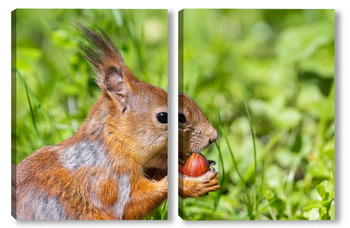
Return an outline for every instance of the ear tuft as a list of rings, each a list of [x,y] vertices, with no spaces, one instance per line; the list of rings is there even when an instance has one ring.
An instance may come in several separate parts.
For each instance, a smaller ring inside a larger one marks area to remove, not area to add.
[[[82,51],[84,56],[96,69],[99,75],[96,81],[104,82],[104,76],[109,67],[113,66],[116,70],[122,70],[125,72],[129,72],[125,76],[130,81],[139,81],[131,72],[126,65],[121,55],[116,47],[111,40],[103,30],[99,29],[99,33],[96,32],[88,28],[81,24],[76,23],[76,27],[80,35],[83,39],[78,43]]]
[[[98,84],[101,88],[116,104],[120,109],[122,114],[126,111],[128,106],[126,97],[133,91],[132,82],[139,81],[132,73],[126,65],[121,55],[116,47],[106,33],[99,29],[99,34],[81,24],[76,23],[76,27],[80,33],[83,40],[78,43],[85,57],[95,68],[98,74],[96,78]]]

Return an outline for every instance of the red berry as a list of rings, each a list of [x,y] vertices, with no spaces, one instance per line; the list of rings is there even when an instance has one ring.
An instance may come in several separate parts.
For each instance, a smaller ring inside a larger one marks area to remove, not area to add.
[[[183,174],[190,177],[196,177],[200,176],[209,170],[209,163],[205,157],[202,154],[192,153],[185,163],[184,167],[183,168]]]

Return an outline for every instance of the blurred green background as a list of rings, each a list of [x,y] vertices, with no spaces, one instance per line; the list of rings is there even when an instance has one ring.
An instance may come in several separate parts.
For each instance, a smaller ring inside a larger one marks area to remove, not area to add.
[[[203,154],[209,159],[217,161],[216,169],[220,174],[221,190],[199,199],[179,199],[179,212],[185,220],[239,220],[254,219],[259,220],[334,219],[334,145],[335,141],[334,118],[334,10],[271,10],[187,9],[183,12],[183,90],[194,99],[220,134],[216,144],[209,147]],[[255,140],[251,137],[254,131]]]
[[[17,92],[12,104],[16,110],[12,125],[12,163],[17,164],[36,150],[46,145],[50,145],[59,143],[73,135],[77,130],[98,98],[100,91],[93,78],[93,68],[83,57],[77,41],[81,39],[74,27],[74,22],[79,22],[93,29],[100,28],[106,32],[115,43],[127,64],[136,77],[162,89],[167,90],[167,10],[110,10],[24,9],[20,9],[13,12],[13,28],[17,32],[13,38],[12,48],[16,53],[16,64],[12,66],[12,79],[17,82],[13,86],[13,92]],[[165,219],[167,215],[166,203],[146,218],[148,219]]]

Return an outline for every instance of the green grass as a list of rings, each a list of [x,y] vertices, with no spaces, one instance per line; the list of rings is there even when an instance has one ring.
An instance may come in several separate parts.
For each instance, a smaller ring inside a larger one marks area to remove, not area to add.
[[[203,152],[206,157],[217,162],[216,168],[220,174],[219,182],[223,189],[201,198],[182,200],[183,219],[188,220],[293,220],[316,219],[334,219],[334,27],[334,10],[207,10],[184,10],[184,92],[190,95],[201,108],[213,125],[219,132],[219,137],[216,143]]]

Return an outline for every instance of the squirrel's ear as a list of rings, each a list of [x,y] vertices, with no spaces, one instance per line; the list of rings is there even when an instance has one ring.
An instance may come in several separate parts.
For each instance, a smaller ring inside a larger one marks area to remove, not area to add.
[[[96,79],[98,84],[105,93],[113,100],[117,102],[120,107],[122,114],[127,109],[126,98],[132,90],[132,81],[138,81],[138,79],[134,76],[126,65],[120,53],[109,37],[102,30],[98,33],[78,23],[75,25],[86,42],[80,41],[79,45],[82,50],[85,57],[90,63],[94,65],[97,75]]]
[[[131,86],[125,72],[121,69],[117,69],[116,67],[112,66],[108,68],[107,67],[105,74],[104,79],[102,83],[100,81],[100,86],[103,90],[111,99],[117,103],[121,111],[121,113],[124,113],[127,108],[126,98],[131,91]]]

